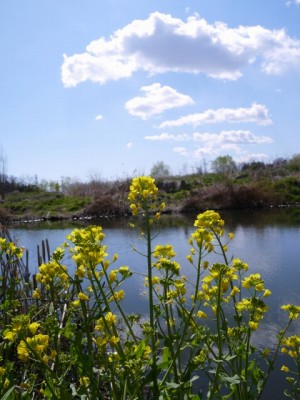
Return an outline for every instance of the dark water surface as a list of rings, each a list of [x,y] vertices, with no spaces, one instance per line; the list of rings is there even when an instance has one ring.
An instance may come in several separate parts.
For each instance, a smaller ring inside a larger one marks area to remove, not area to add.
[[[272,296],[266,299],[270,309],[262,323],[260,330],[254,337],[255,344],[261,348],[274,348],[276,343],[276,335],[286,322],[286,313],[280,309],[280,305],[290,303],[300,305],[300,209],[294,208],[285,208],[281,209],[270,209],[257,211],[249,210],[219,212],[225,220],[225,229],[236,234],[228,250],[228,255],[240,258],[249,264],[251,273],[259,272],[265,280],[265,287],[272,291]],[[51,251],[64,242],[66,236],[75,227],[83,227],[89,223],[101,225],[106,235],[105,242],[108,246],[108,251],[110,258],[115,252],[120,255],[115,267],[126,265],[139,274],[133,276],[127,284],[124,305],[127,311],[147,314],[147,299],[143,296],[144,286],[144,279],[142,275],[146,272],[146,262],[145,258],[133,251],[131,246],[138,248],[141,252],[145,251],[145,243],[138,239],[136,232],[128,226],[129,219],[113,220],[104,219],[95,221],[70,223],[50,223],[46,222],[16,226],[10,230],[13,237],[20,244],[29,249],[29,261],[31,273],[37,272],[37,246],[43,240],[48,239]],[[176,259],[182,266],[182,272],[193,281],[194,271],[186,260],[186,256],[189,252],[188,238],[194,229],[193,224],[196,215],[190,216],[163,216],[155,242],[161,244],[172,244],[177,254]],[[284,374],[280,372],[275,372],[268,386],[264,400],[279,400],[287,398],[283,395],[284,379]],[[300,334],[300,321],[296,321],[289,334]],[[210,261],[218,261],[212,257]]]

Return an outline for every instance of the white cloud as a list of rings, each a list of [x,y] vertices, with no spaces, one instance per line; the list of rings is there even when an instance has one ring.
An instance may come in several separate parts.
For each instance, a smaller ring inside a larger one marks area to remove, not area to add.
[[[214,78],[235,80],[242,76],[242,69],[255,61],[262,62],[262,70],[268,74],[278,74],[300,66],[300,40],[293,39],[283,30],[270,30],[260,26],[239,26],[233,29],[221,22],[210,24],[205,20],[196,15],[188,17],[186,21],[158,12],[153,12],[146,20],[134,20],[124,27],[116,31],[107,39],[103,37],[90,43],[86,48],[85,52],[69,56],[65,55],[61,71],[64,87],[71,87],[88,80],[102,84],[110,80],[116,80],[130,77],[135,71],[142,70],[154,74],[169,72],[203,73]]]
[[[272,138],[265,136],[257,136],[252,133],[253,132],[241,130],[232,130],[228,131],[222,131],[218,134],[208,133],[194,133],[192,138],[196,141],[200,141],[204,142],[212,147],[218,145],[222,146],[232,144],[242,145],[245,144],[256,144],[271,143],[273,142]]]
[[[159,128],[176,127],[186,125],[191,125],[196,126],[205,124],[222,123],[220,122],[237,123],[252,122],[261,125],[268,125],[272,124],[272,120],[270,119],[268,109],[263,105],[254,103],[250,108],[222,108],[214,110],[213,109],[209,109],[201,113],[190,114],[179,118],[175,120],[164,121],[164,122],[160,124]]]
[[[186,141],[191,139],[192,138],[188,135],[187,134],[175,135],[167,133],[162,133],[158,135],[146,136],[144,138],[145,140],[158,141]]]
[[[227,148],[238,148],[237,146],[241,145],[268,144],[273,143],[273,138],[266,136],[258,136],[247,130],[224,130],[219,133],[197,132],[190,135],[186,134],[180,134],[176,135],[167,133],[162,133],[159,135],[145,136],[144,139],[154,141],[185,141],[202,142],[206,147],[210,147]]]
[[[213,158],[218,156],[221,154],[235,154],[235,160],[238,162],[247,162],[255,160],[264,160],[264,156],[258,154],[250,155],[243,146],[266,144],[269,144],[273,142],[272,138],[265,136],[258,136],[249,131],[239,130],[235,130],[225,131],[225,130],[218,133],[197,132],[190,135],[186,134],[172,135],[174,134],[163,133],[159,135],[147,136],[145,138],[146,140],[157,141],[189,142],[196,143],[197,147],[196,149],[192,147],[188,148],[183,146],[177,146],[173,148],[174,152],[182,156],[198,159],[204,157]]]
[[[219,149],[215,147],[213,148],[209,146],[207,147],[201,147],[194,150],[189,151],[186,147],[174,147],[173,150],[176,153],[182,156],[187,157],[190,159],[197,159],[195,160],[204,159],[210,161],[221,155],[226,155],[234,153],[234,161],[240,164],[245,163],[249,163],[254,161],[258,161],[265,162],[269,160],[269,156],[264,153],[249,153],[245,151],[241,151],[240,148],[226,148]]]
[[[144,97],[135,97],[130,100],[126,102],[125,107],[130,114],[141,118],[146,119],[154,115],[160,114],[169,109],[180,107],[193,104],[193,100],[190,96],[182,94],[178,92],[173,88],[169,86],[162,86],[158,82],[148,86],[144,86],[140,88],[140,91],[144,92]]]
[[[103,120],[103,116],[101,115],[97,115],[95,118],[96,121]]]
[[[183,156],[188,156],[189,153],[188,152],[186,148],[184,147],[175,147],[174,146],[173,151],[176,153]]]
[[[270,157],[264,153],[242,153],[236,157],[235,160],[238,163],[249,163],[255,161],[265,162],[269,160]]]
[[[126,144],[127,149],[129,149],[129,150],[133,147],[133,143],[131,142],[130,142]]]

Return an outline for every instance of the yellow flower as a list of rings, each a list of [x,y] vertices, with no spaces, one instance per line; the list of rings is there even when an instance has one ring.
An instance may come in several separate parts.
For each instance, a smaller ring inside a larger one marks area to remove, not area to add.
[[[293,320],[296,320],[298,317],[300,313],[300,306],[292,305],[293,304],[289,304],[281,306],[281,309],[288,311],[289,311],[289,318]]]
[[[17,347],[17,351],[19,359],[24,362],[26,362],[27,361],[29,356],[29,352],[26,345],[25,341],[21,340]]]
[[[5,389],[8,388],[9,384],[10,386],[10,381],[7,377],[4,382],[3,386]]]
[[[200,318],[207,318],[207,314],[204,312],[200,310],[197,312],[197,316]]]
[[[85,377],[81,377],[79,381],[81,386],[83,386],[88,387],[90,384],[90,379],[88,377],[84,376]]]
[[[12,342],[16,339],[17,335],[17,333],[13,331],[7,330],[5,330],[3,334],[4,339]]]
[[[258,323],[253,321],[249,321],[248,325],[251,330],[257,330],[258,328]]]
[[[283,365],[282,364],[281,371],[287,372],[285,373],[289,372],[289,368],[287,366]]]
[[[236,295],[236,294],[240,292],[240,289],[236,286],[235,285],[231,291],[230,296],[232,296],[232,297]]]
[[[120,301],[124,298],[125,294],[124,290],[122,289],[118,291],[115,291],[112,296],[108,299],[109,302],[116,301]]]
[[[39,327],[40,325],[39,323],[35,322],[34,322],[30,324],[29,327],[30,332],[34,335]]]
[[[75,273],[76,276],[81,279],[84,278],[86,269],[85,268],[83,265],[80,265],[77,269]]]
[[[37,287],[33,292],[32,297],[35,299],[40,299],[41,295],[40,291]]]
[[[6,372],[6,368],[2,367],[0,367],[0,376],[3,376]]]
[[[113,337],[112,335],[109,341],[111,346],[115,346],[120,340],[120,338],[113,335]]]
[[[269,289],[265,289],[263,295],[263,297],[267,297],[271,295],[272,293]]]
[[[109,275],[109,283],[113,283],[116,279],[117,275],[119,271],[117,270],[112,270]]]
[[[193,259],[191,255],[187,255],[186,257],[188,261],[192,264],[193,264]]]
[[[113,312],[108,312],[105,316],[105,320],[111,325],[115,324],[117,320],[117,316],[113,314],[111,313]]]
[[[233,260],[233,268],[237,269],[235,270],[240,270],[240,271],[242,270],[247,271],[249,268],[248,264],[242,261],[238,258],[237,258]]]
[[[165,258],[170,259],[175,257],[176,255],[176,253],[175,253],[172,245],[168,244],[166,245],[157,245],[154,250],[153,255],[153,257],[157,259],[161,258]]]
[[[81,292],[79,292],[78,295],[78,299],[84,301],[88,301],[89,299],[89,298],[85,293]],[[73,303],[74,305],[74,302]]]
[[[106,337],[96,337],[98,338],[94,338],[93,340],[96,344],[98,347],[102,347],[107,345],[108,341],[108,338]]]

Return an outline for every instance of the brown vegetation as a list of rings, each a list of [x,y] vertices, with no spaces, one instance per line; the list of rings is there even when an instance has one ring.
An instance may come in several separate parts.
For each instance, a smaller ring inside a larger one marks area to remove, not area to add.
[[[202,211],[208,209],[239,209],[286,205],[300,205],[300,156],[296,155],[290,161],[279,159],[271,164],[256,162],[246,164],[239,168],[232,168],[232,160],[229,156],[217,160],[216,171],[211,173],[199,173],[182,176],[173,176],[157,177],[156,182],[159,189],[160,201],[164,201],[167,205],[165,212],[172,213],[182,213]],[[118,217],[130,214],[127,198],[131,179],[109,182],[94,178],[84,183],[62,177],[61,183],[43,181],[38,183],[37,178],[28,182],[19,181],[15,178],[6,178],[5,183],[5,195],[0,204],[0,219],[4,220],[47,219],[51,220],[62,219],[97,217]],[[230,169],[224,167],[229,159]]]

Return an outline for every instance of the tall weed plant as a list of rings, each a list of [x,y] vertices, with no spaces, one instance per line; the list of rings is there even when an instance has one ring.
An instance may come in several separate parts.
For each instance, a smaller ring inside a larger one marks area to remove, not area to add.
[[[165,205],[159,202],[159,192],[153,178],[141,176],[132,180],[128,199],[136,222],[130,225],[142,239],[141,249],[135,249],[145,261],[145,284],[149,307],[147,316],[125,313],[121,302],[126,295],[123,284],[134,275],[134,266],[122,265],[116,254],[109,256],[108,249],[103,242],[105,235],[100,226],[91,226],[71,232],[65,243],[54,251],[48,262],[42,263],[32,280],[24,278],[19,264],[24,251],[8,239],[0,238],[0,299],[0,399],[59,399],[166,400],[229,399],[240,400],[261,399],[279,352],[287,354],[294,362],[292,369],[284,365],[281,368],[287,379],[286,397],[300,399],[300,336],[288,336],[288,329],[299,316],[300,306],[288,304],[281,307],[287,311],[285,326],[278,333],[276,350],[272,351],[256,348],[252,340],[253,333],[260,329],[261,322],[268,310],[265,299],[272,294],[265,286],[263,278],[258,273],[250,274],[248,264],[239,259],[228,257],[230,242],[235,239],[233,233],[225,234],[224,222],[216,211],[207,211],[198,215],[194,224],[195,228],[189,239],[190,251],[186,258],[194,273],[192,282],[183,275],[174,250],[171,244],[152,245],[157,231],[155,225]],[[72,257],[75,266],[67,268],[64,261],[67,255]],[[217,263],[210,263],[211,253],[218,253],[221,261]]]

